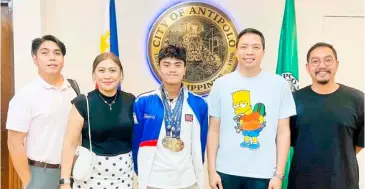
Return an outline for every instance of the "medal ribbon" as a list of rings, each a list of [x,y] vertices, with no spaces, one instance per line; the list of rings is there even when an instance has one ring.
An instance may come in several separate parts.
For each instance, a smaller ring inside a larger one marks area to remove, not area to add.
[[[170,105],[166,96],[164,88],[162,86],[161,92],[162,100],[164,107],[165,114],[164,119],[166,131],[166,136],[169,137],[180,139],[181,125],[181,119],[182,111],[184,96],[183,88],[181,88],[175,107],[172,109]]]

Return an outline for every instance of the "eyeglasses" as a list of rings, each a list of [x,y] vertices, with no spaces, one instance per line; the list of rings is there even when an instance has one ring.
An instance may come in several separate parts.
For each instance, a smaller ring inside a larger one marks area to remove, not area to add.
[[[331,66],[335,61],[332,57],[328,57],[322,60],[322,61],[318,58],[315,58],[311,59],[310,64],[315,67],[319,66],[321,62],[322,62],[323,62],[325,66]]]

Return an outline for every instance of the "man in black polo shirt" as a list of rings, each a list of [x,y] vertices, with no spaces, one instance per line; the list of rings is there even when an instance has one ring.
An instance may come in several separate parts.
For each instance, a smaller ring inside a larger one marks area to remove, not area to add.
[[[336,51],[332,45],[325,43],[317,43],[308,50],[306,68],[312,79],[312,85],[306,87],[294,93],[294,97],[296,104],[297,116],[291,118],[291,127],[292,145],[294,148],[294,154],[289,175],[289,189],[359,189],[359,170],[356,155],[364,146],[364,93],[358,90],[335,82],[335,75],[339,64]]]

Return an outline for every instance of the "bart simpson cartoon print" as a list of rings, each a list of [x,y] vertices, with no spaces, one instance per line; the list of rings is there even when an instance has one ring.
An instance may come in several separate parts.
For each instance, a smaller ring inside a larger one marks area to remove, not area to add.
[[[234,109],[235,115],[234,119],[237,124],[235,127],[237,133],[241,132],[244,137],[244,141],[239,145],[244,148],[248,148],[251,150],[256,150],[260,148],[260,144],[258,140],[258,137],[263,128],[265,127],[266,123],[264,120],[266,114],[265,109],[265,105],[262,103],[256,103],[253,109],[252,109],[250,97],[250,91],[244,90],[240,90],[232,93],[233,105],[232,103]]]

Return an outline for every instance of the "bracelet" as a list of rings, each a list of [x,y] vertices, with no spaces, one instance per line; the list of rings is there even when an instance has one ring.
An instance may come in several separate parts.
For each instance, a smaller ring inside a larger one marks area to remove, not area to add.
[[[282,180],[286,177],[285,176],[284,174],[279,174],[275,172],[274,175],[274,177],[276,177],[280,179],[281,180]]]

